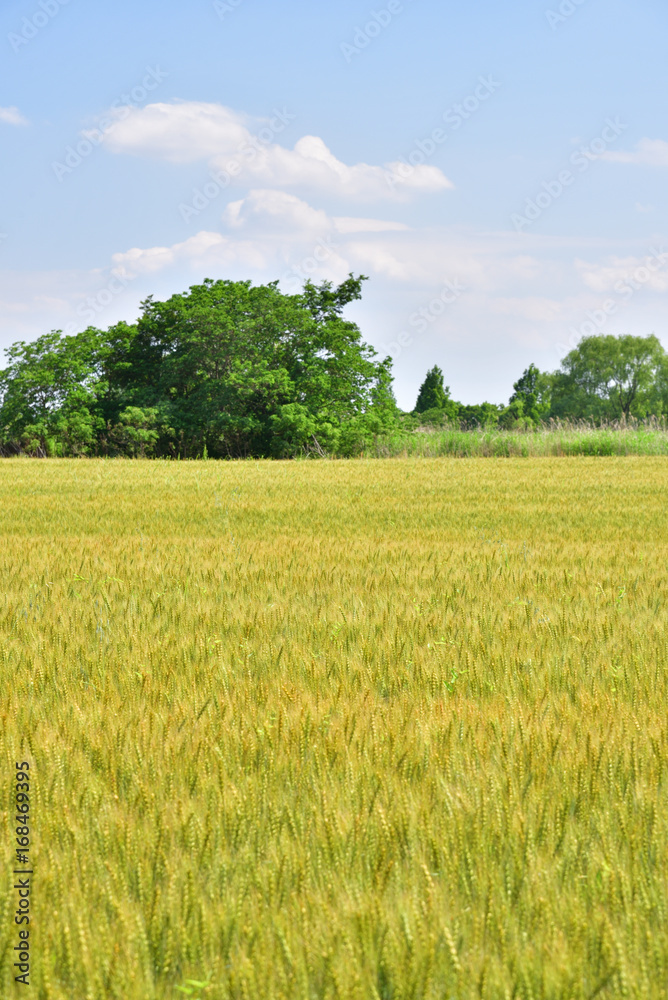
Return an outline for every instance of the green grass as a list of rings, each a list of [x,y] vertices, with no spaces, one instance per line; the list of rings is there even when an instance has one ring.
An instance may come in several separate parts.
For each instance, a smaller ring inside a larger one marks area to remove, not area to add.
[[[14,761],[29,758],[33,777],[32,995],[40,1000],[161,1000],[186,996],[251,1000],[328,998],[586,1000],[620,997],[664,998],[668,976],[668,623],[666,607],[667,465],[661,458],[545,459],[199,463],[7,460],[0,464],[0,764],[5,867],[0,898],[0,997],[26,996],[12,981],[15,894],[11,889]]]
[[[512,457],[607,456],[668,456],[668,429],[663,422],[654,421],[598,426],[584,422],[552,422],[544,427],[524,431],[487,428],[464,430],[450,426],[443,428],[423,428],[411,433],[399,432],[379,437],[373,448],[367,450],[368,457]]]

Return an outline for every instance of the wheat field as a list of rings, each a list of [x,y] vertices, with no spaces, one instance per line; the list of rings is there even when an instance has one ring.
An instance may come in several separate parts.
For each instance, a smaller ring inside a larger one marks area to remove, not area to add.
[[[660,457],[223,463],[15,459],[0,462],[1,852],[0,996],[53,1000],[159,1000],[182,997],[246,1000],[403,1000],[665,998],[668,980],[668,640],[666,602],[667,463]],[[31,988],[13,983],[14,762],[30,760],[32,812]]]

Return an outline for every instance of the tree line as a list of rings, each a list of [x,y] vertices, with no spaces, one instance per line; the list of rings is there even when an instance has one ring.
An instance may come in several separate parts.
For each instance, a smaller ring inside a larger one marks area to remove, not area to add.
[[[593,335],[585,337],[563,360],[557,372],[542,372],[532,363],[514,384],[512,394],[507,405],[485,403],[471,406],[452,401],[441,370],[436,366],[429,371],[420,389],[414,413],[424,423],[458,422],[465,426],[492,424],[511,429],[535,427],[551,419],[607,423],[634,418],[643,419],[668,416],[668,356],[656,336],[632,336]]]
[[[543,373],[532,364],[517,381],[507,406],[485,403],[468,407],[453,400],[438,366],[428,371],[411,414],[399,410],[392,389],[391,358],[382,359],[363,340],[358,326],[343,317],[344,306],[360,298],[364,276],[350,276],[341,285],[306,283],[300,294],[283,294],[275,282],[264,285],[210,279],[162,302],[147,297],[135,325],[122,322],[103,330],[91,327],[71,337],[54,330],[32,342],[17,342],[6,351],[8,365],[0,373],[0,449],[3,455],[77,456],[234,457],[255,456],[290,457],[307,452],[348,456],[361,453],[380,435],[447,423],[467,427],[494,424],[513,429],[536,426],[552,417],[600,421],[668,414],[668,358],[656,337],[587,337],[567,356],[556,373]]]

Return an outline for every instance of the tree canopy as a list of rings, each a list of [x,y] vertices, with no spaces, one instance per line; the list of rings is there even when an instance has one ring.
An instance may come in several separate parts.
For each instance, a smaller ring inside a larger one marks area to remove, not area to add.
[[[391,387],[390,359],[380,360],[373,348],[363,342],[358,326],[342,317],[345,306],[360,297],[364,276],[350,277],[340,285],[307,283],[300,295],[284,295],[275,283],[253,287],[250,282],[207,281],[163,302],[146,299],[136,325],[118,324],[105,332],[91,328],[72,338],[55,331],[33,344],[17,343],[8,352],[9,365],[0,377],[0,427],[4,440],[49,452],[117,452],[132,430],[145,451],[192,457],[205,451],[211,456],[290,455],[312,442],[314,449],[336,446],[345,450],[348,441],[367,436],[390,422],[397,410]]]
[[[668,415],[668,357],[657,337],[599,335],[586,337],[564,358],[558,370],[550,373],[541,371],[532,363],[515,383],[507,406],[488,403],[465,405],[451,400],[448,389],[443,390],[443,372],[435,366],[428,372],[420,391],[414,412],[431,423],[456,421],[463,426],[495,424],[508,428],[531,427],[551,418],[571,420],[610,421]]]
[[[441,409],[445,408],[450,392],[449,387],[444,387],[444,378],[443,373],[438,366],[434,366],[427,374],[420,388],[415,408],[415,413],[423,413],[434,408]]]
[[[302,453],[358,455],[378,435],[446,424],[527,428],[552,418],[604,421],[668,415],[668,357],[656,336],[587,336],[565,357],[556,372],[542,372],[531,363],[515,383],[507,406],[486,402],[467,406],[452,399],[441,368],[435,364],[426,374],[411,414],[399,411],[392,390],[391,358],[382,359],[363,340],[358,326],[344,317],[345,307],[360,298],[365,277],[350,275],[341,285],[307,283],[299,294],[282,294],[276,282],[254,287],[250,281],[208,280],[164,301],[146,298],[136,324],[118,323],[105,331],[91,327],[71,337],[54,330],[31,343],[17,342],[6,351],[7,365],[0,373],[0,449],[3,454],[168,456],[177,457],[293,456]]]
[[[585,337],[563,360],[560,371],[555,376],[552,393],[552,410],[555,415],[594,418],[618,419],[633,416],[643,417],[653,413],[663,413],[665,409],[668,368],[668,357],[656,336],[641,337],[628,335],[618,337],[601,335]]]

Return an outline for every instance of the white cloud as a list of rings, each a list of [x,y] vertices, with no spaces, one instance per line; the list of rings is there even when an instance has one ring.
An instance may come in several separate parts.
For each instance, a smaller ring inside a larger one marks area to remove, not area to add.
[[[153,157],[177,163],[193,162],[219,155],[230,155],[238,151],[251,137],[244,117],[221,105],[201,102],[181,102],[176,104],[157,103],[148,105],[142,109],[130,109],[126,106],[114,109],[110,114],[116,123],[105,133],[104,142],[111,152]]]
[[[564,312],[564,303],[556,300],[544,297],[529,296],[524,298],[518,297],[499,297],[491,301],[491,308],[494,313],[517,318],[522,318],[537,323],[552,322],[561,318]]]
[[[343,234],[408,231],[409,227],[402,223],[390,220],[356,217],[329,217],[326,212],[315,208],[295,195],[283,191],[271,189],[252,189],[245,198],[228,204],[222,216],[223,222],[231,228],[259,228],[265,233],[275,230],[292,234],[299,233],[334,231]]]
[[[250,191],[246,198],[228,204],[222,217],[225,233],[203,231],[170,247],[136,248],[113,256],[114,265],[124,277],[129,277],[156,272],[180,265],[199,273],[238,272],[240,268],[255,271],[280,273],[290,264],[312,254],[315,246],[335,232],[334,223],[324,211],[315,209],[294,195],[282,191],[259,189]],[[326,277],[332,277],[331,268],[334,263],[336,276],[348,273],[342,268],[334,243],[329,239],[330,248],[326,256]]]
[[[525,337],[521,323],[543,326],[558,323],[561,315],[552,288],[569,271],[573,282],[573,263],[558,265],[553,258],[553,249],[541,249],[539,238],[527,253],[527,240],[511,233],[488,238],[441,229],[415,231],[400,223],[385,219],[330,216],[289,192],[255,188],[244,198],[229,204],[222,215],[222,232],[203,231],[171,246],[136,248],[113,255],[114,269],[125,278],[186,273],[198,282],[205,276],[250,277],[259,282],[280,278],[284,291],[297,292],[306,279],[340,281],[350,272],[364,273],[417,303],[430,300],[447,280],[460,283],[470,297],[477,300],[488,316],[504,317],[521,325],[517,335]],[[574,275],[581,289],[579,271]],[[589,303],[590,291],[581,301]]]
[[[277,190],[257,189],[249,192],[246,198],[230,203],[223,214],[223,222],[233,229],[261,228],[264,233],[268,234],[273,231],[289,233],[307,233],[311,231],[321,232],[333,226],[325,212],[314,208],[293,194]]]
[[[436,287],[446,278],[457,279],[480,292],[492,294],[507,293],[509,285],[520,283],[529,288],[545,275],[545,263],[539,257],[525,253],[526,243],[511,236],[488,241],[466,233],[437,228],[423,231],[411,230],[387,233],[380,238],[372,233],[358,234],[348,242],[348,251],[358,268],[387,277],[418,289]]]
[[[406,254],[393,247],[392,249],[384,243],[356,241],[350,246],[350,250],[355,259],[358,268],[400,282],[410,281],[412,274],[411,262],[406,259]]]
[[[592,262],[576,258],[575,265],[585,286],[598,293],[619,292],[622,285],[630,286],[631,288],[640,286],[652,291],[662,293],[668,291],[668,252],[661,257],[662,251],[657,250],[655,254],[650,254],[644,257],[631,256],[621,257],[612,256],[602,263]]]
[[[363,200],[405,200],[414,194],[433,193],[452,188],[452,184],[437,166],[422,165],[406,170],[405,165],[395,162],[382,166],[359,163],[350,166],[337,159],[320,137],[308,135],[300,138],[291,150],[274,141],[293,117],[283,110],[272,118],[260,123],[256,135],[251,131],[248,119],[221,105],[196,102],[181,102],[176,104],[158,103],[139,109],[120,108],[110,113],[116,122],[104,135],[103,143],[111,152],[156,157],[178,163],[207,160],[216,173],[236,183],[317,191],[333,196]]]
[[[133,280],[139,276],[153,274],[176,267],[203,275],[211,271],[225,272],[233,265],[240,265],[253,270],[266,268],[268,254],[262,246],[248,241],[234,241],[219,233],[202,231],[184,241],[168,247],[135,248],[113,255],[113,273],[125,279]]]
[[[440,279],[449,263],[453,269],[464,267],[480,276],[480,265],[470,254],[463,263],[460,250],[453,251],[451,260],[441,249],[434,257],[432,245],[422,246],[423,237],[413,233],[404,223],[364,217],[332,217],[291,193],[269,189],[253,189],[245,198],[229,203],[222,216],[223,233],[201,231],[189,239],[169,247],[135,248],[113,256],[114,265],[124,277],[158,272],[180,264],[202,273],[217,273],[241,266],[273,272],[273,278],[287,272],[293,285],[296,279],[341,280],[352,270],[366,270],[401,281],[417,280],[423,283]],[[387,240],[396,241],[390,247]]]
[[[21,114],[17,107],[12,106],[10,107],[0,107],[0,122],[18,126],[24,126],[29,124],[27,119]]]
[[[175,243],[170,247],[150,247],[144,251],[136,247],[121,253],[113,254],[113,273],[125,278],[134,278],[141,274],[154,274],[185,260],[195,263],[211,256],[212,251],[217,251],[228,241],[218,233],[201,232],[180,243]]]
[[[668,167],[668,142],[661,140],[655,140],[644,138],[638,142],[634,151],[607,151],[600,157],[612,162],[659,167]]]
[[[337,232],[344,234],[401,231],[408,231],[410,227],[402,223],[385,220],[349,217],[336,217],[333,220]]]
[[[275,277],[288,270],[305,278],[336,280],[352,271],[363,272],[420,289],[430,289],[455,278],[485,294],[506,296],[509,285],[521,284],[530,289],[540,278],[545,266],[537,256],[526,252],[526,240],[511,235],[492,242],[442,230],[414,231],[402,223],[384,219],[330,216],[289,192],[271,189],[252,189],[246,197],[228,204],[222,216],[222,233],[202,231],[191,238],[168,247],[135,248],[113,256],[114,264],[124,276],[156,273],[180,264],[201,275],[225,272],[245,266]],[[302,263],[311,260],[319,266],[302,274]]]

